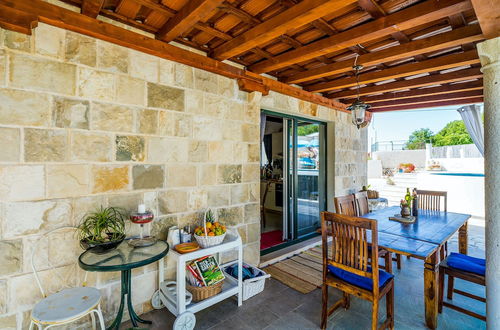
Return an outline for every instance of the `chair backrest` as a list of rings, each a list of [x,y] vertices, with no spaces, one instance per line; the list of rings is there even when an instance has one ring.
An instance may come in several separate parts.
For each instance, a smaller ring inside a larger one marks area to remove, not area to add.
[[[72,231],[73,235],[78,228],[71,226],[63,226],[65,227],[60,227],[49,231],[42,235],[35,243],[32,248],[31,255],[31,267],[33,271],[35,279],[37,283],[43,297],[47,296],[43,286],[40,280],[36,266],[35,260],[35,256],[38,250],[38,245],[48,236],[57,232],[64,231]],[[66,281],[60,276],[59,272],[53,272],[58,278],[60,284],[62,284]],[[49,269],[54,268],[50,262],[50,258],[47,259]],[[83,286],[86,286],[87,271],[85,273]],[[69,247],[64,247],[67,248]]]
[[[445,191],[416,190],[418,201],[418,208],[421,209],[436,211],[442,211],[441,205],[441,201],[443,200],[443,210],[447,213],[447,192]]]
[[[342,196],[334,198],[334,201],[336,213],[349,216],[357,216],[357,210],[354,198],[354,197],[351,193],[351,195]]]
[[[357,208],[358,213],[357,214],[358,216],[362,216],[370,212],[369,207],[368,200],[368,196],[366,191],[362,191],[354,194],[355,201]]]
[[[373,292],[378,293],[379,286],[378,263],[378,239],[377,220],[349,216],[328,212],[321,212],[322,239],[323,259],[323,276],[325,281],[328,270],[326,266],[331,265],[335,267],[373,280]],[[367,231],[371,231],[371,254],[370,256],[368,248]],[[332,237],[331,248],[331,255],[328,254],[328,236],[330,233]]]

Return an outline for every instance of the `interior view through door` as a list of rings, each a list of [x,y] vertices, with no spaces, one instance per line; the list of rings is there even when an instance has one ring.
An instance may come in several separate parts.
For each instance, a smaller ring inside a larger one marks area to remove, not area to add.
[[[324,164],[319,165],[325,148],[324,138],[325,124],[293,117],[284,117],[274,113],[262,112],[261,117],[261,242],[261,252],[264,254],[289,245],[315,234],[320,225],[319,212],[325,209],[325,195]]]

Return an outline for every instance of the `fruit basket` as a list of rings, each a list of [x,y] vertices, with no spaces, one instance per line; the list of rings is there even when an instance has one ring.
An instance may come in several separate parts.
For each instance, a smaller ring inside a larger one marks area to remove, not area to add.
[[[198,244],[203,248],[207,248],[221,244],[223,242],[226,235],[226,227],[215,221],[212,211],[209,208],[205,213],[203,221],[203,227],[198,227],[195,229],[194,236]]]

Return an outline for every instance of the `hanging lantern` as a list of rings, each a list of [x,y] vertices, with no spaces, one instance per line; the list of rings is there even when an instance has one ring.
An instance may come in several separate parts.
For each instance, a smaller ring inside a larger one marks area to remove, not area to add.
[[[365,111],[371,106],[367,104],[366,104],[360,100],[358,98],[357,100],[353,102],[353,104],[346,108],[351,111],[352,117],[352,121],[358,128],[367,126],[366,118],[366,114],[369,112]]]
[[[371,113],[365,110],[370,109],[370,105],[365,103],[360,100],[359,89],[360,88],[359,83],[359,71],[364,67],[361,65],[356,65],[357,57],[356,58],[355,65],[352,67],[355,71],[356,82],[357,86],[357,99],[346,109],[351,111],[353,124],[357,126],[358,129],[364,127],[368,126],[371,120]]]

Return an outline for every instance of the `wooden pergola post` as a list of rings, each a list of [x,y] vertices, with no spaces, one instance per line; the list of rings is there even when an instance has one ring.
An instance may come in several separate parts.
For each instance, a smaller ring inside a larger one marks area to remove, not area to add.
[[[500,206],[500,168],[500,55],[500,36],[483,42],[477,45],[482,67],[484,86],[484,114],[485,136],[485,200],[486,240],[486,286],[487,308],[487,329],[500,329]]]

